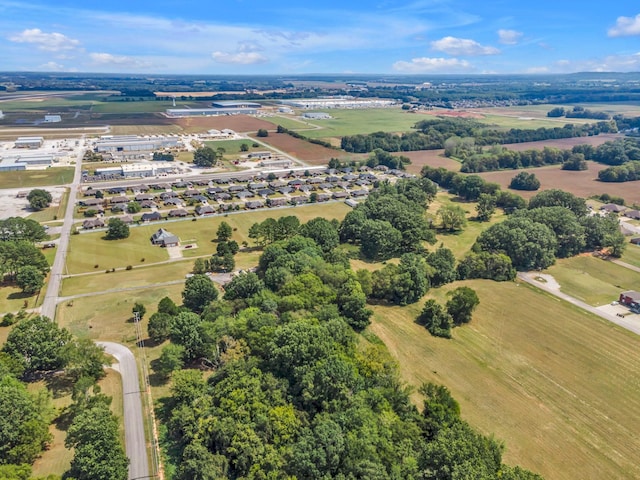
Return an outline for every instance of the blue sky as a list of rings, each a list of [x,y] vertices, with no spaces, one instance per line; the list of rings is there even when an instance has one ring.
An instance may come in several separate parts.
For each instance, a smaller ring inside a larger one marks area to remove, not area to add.
[[[313,2],[270,0],[182,1],[130,1],[58,0],[54,3],[25,0],[0,0],[0,70],[150,73],[219,74],[389,73],[394,74],[481,73],[566,73],[580,71],[640,71],[640,2],[628,0],[607,2],[582,0],[416,0],[412,2],[352,0]]]

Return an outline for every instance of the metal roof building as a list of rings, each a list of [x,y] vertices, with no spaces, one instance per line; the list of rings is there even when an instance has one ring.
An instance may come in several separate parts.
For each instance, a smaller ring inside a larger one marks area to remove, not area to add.
[[[125,152],[150,151],[180,146],[180,140],[176,137],[168,137],[160,136],[148,137],[132,136],[128,135],[126,136],[103,136],[96,143],[95,152]]]

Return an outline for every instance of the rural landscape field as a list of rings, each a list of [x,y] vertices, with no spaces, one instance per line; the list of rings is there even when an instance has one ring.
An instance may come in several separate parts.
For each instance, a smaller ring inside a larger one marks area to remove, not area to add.
[[[0,240],[0,411],[11,428],[0,425],[0,479],[149,478],[184,480],[195,478],[494,479],[632,479],[640,477],[637,410],[640,400],[640,246],[640,100],[635,94],[636,74],[607,77],[529,77],[371,78],[364,80],[252,77],[130,76],[58,77],[7,74],[0,84]],[[13,414],[15,400],[33,429],[24,429]],[[605,100],[614,91],[628,100]]]

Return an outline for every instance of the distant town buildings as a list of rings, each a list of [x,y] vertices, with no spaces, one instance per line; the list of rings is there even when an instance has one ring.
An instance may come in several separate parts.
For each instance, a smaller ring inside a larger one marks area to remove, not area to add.
[[[248,115],[257,114],[262,105],[257,103],[242,101],[220,101],[218,102],[213,102],[211,108],[167,109],[166,112],[167,116],[174,117],[210,116],[229,115],[245,114]]]
[[[378,108],[388,107],[399,104],[396,100],[368,98],[358,98],[345,96],[339,97],[332,97],[309,99],[304,99],[282,100],[280,104],[302,109],[347,109]]]

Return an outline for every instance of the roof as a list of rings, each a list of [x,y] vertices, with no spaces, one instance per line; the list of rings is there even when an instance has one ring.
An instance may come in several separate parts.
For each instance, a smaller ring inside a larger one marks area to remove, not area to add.
[[[153,234],[151,238],[153,243],[177,243],[179,239],[177,236],[168,231],[163,228],[161,228]]]
[[[626,291],[621,293],[621,295],[622,295],[629,298],[635,302],[640,302],[640,292],[634,291]]]

